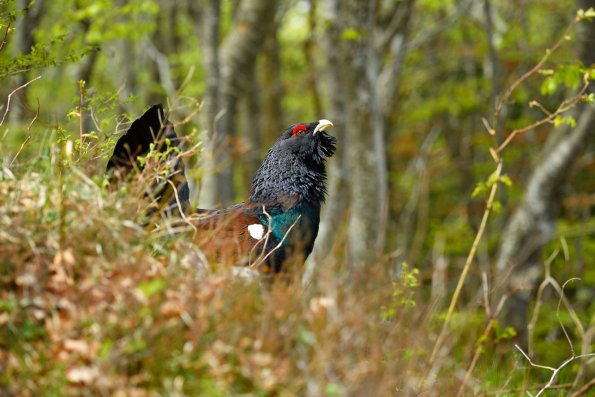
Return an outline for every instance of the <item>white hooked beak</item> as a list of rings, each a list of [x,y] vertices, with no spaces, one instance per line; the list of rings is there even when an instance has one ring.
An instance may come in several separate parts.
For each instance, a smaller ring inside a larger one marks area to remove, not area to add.
[[[315,128],[313,132],[313,136],[315,136],[318,131],[324,131],[333,126],[333,123],[330,121],[326,119],[322,119],[320,120],[319,120],[318,124]]]

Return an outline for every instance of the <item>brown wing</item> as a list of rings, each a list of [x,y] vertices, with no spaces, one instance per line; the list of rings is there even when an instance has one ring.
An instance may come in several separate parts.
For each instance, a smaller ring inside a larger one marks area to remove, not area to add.
[[[198,229],[197,242],[209,260],[213,262],[237,266],[249,265],[258,262],[259,257],[263,255],[265,243],[268,237],[266,229],[257,218],[246,214],[241,204],[225,210],[199,210],[189,218],[193,225]]]

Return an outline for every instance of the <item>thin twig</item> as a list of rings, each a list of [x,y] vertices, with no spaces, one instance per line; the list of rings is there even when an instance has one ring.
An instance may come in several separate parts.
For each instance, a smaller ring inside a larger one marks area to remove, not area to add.
[[[551,112],[544,107],[541,103],[535,100],[533,100],[529,102],[529,107],[536,107],[542,111],[545,115],[550,116],[551,114]]]
[[[417,389],[422,389],[446,336],[447,330],[469,270],[486,227],[492,208],[502,172],[502,160],[501,153],[516,136],[547,122],[552,122],[557,114],[567,110],[583,99],[583,95],[586,89],[584,86],[579,94],[562,102],[554,114],[527,127],[513,131],[499,147],[495,140],[494,147],[490,147],[490,152],[498,166],[493,176],[497,182],[492,185],[479,229],[476,235],[451,300],[447,313],[427,364],[427,373],[421,379]],[[545,54],[537,64],[511,84],[496,106],[493,115],[493,121],[491,126],[486,121],[484,124],[491,135],[495,136],[498,126],[498,120],[504,106],[509,100],[513,92],[525,81],[539,71],[552,54],[568,39],[568,34],[574,26],[581,19],[578,15],[570,24],[559,39],[551,49],[547,49]],[[587,81],[585,76],[585,86]]]
[[[5,120],[7,114],[9,110],[12,96],[13,95],[18,91],[26,87],[33,82],[40,79],[43,76],[39,76],[35,78],[16,88],[8,95],[7,100],[6,108],[3,116],[1,120],[0,121],[0,126],[2,126]]]
[[[13,167],[12,166],[31,138],[31,128],[33,124],[37,119],[39,115],[40,109],[39,97],[38,99],[37,97],[37,110],[35,116],[30,123],[27,130],[28,134],[26,139],[25,140],[21,145],[19,149],[11,161],[9,165],[9,167]]]
[[[571,109],[582,100],[586,91],[589,86],[589,82],[587,81],[578,94],[570,98],[565,99],[554,112],[548,113],[546,117],[527,126],[513,130],[504,141],[497,149],[498,153],[502,152],[516,136],[532,130],[544,124],[554,122],[557,116]]]
[[[551,49],[547,49],[543,57],[535,66],[525,73],[518,79],[512,83],[512,85],[508,88],[503,97],[499,102],[494,112],[494,123],[496,123],[504,105],[508,100],[514,91],[525,81],[530,77],[539,71],[552,54],[568,39],[568,34],[579,20],[578,18],[575,18],[566,29],[558,41],[554,45]],[[494,124],[493,128],[495,131],[496,127]]]
[[[267,233],[265,237],[264,244],[262,250],[262,251],[259,257],[261,257],[266,254],[265,253],[266,247],[268,245],[268,241],[272,232],[272,217],[267,211],[265,205],[262,206],[263,212],[267,217],[268,222]]]
[[[527,333],[528,353],[532,355],[534,353],[533,348],[533,337],[541,307],[542,303],[542,296],[543,292],[552,279],[555,283],[555,281],[551,276],[551,264],[558,254],[560,250],[556,249],[548,258],[544,263],[545,271],[544,281],[540,285],[537,290],[536,296],[535,300],[536,302],[531,319],[527,325]]]
[[[80,144],[79,149],[82,155],[84,138],[83,125],[84,123],[83,116],[84,94],[85,82],[84,80],[80,80],[79,83],[79,146]]]
[[[20,154],[24,148],[31,138],[31,135],[28,135],[21,145],[19,149],[11,161],[9,165],[9,167],[12,167],[17,158]]]
[[[252,254],[261,242],[264,242],[261,253],[260,254],[257,258],[257,260],[262,257],[265,253],[266,247],[267,246],[269,237],[272,231],[272,218],[268,212],[267,213],[265,205],[262,205],[262,209],[264,214],[266,215],[268,219],[268,223],[267,232],[264,237],[264,241],[262,238],[254,245],[250,251],[248,258],[248,267],[252,266],[251,260],[252,256]]]
[[[533,367],[547,369],[553,372],[552,375],[546,385],[542,387],[535,397],[539,396],[542,392],[551,387],[552,384],[559,371],[565,366],[576,359],[587,357],[595,356],[595,353],[588,353],[577,356],[570,338],[560,317],[560,307],[563,302],[568,310],[571,317],[577,326],[580,335],[583,339],[585,334],[582,324],[576,315],[570,304],[566,300],[564,292],[564,287],[570,282],[576,280],[576,278],[567,280],[561,287],[551,275],[551,264],[559,252],[557,249],[545,263],[545,277],[538,290],[538,298],[537,303],[533,317],[528,327],[530,332],[529,346],[531,349],[532,341],[532,330],[534,329],[540,305],[540,297],[544,289],[547,285],[551,285],[560,295],[557,308],[556,314],[570,348],[571,353],[571,357],[565,361],[557,368],[535,364],[523,350],[518,345],[514,345],[525,357]]]
[[[10,25],[10,21],[7,25],[2,41],[0,43],[0,51],[2,51],[6,46],[8,42],[8,36],[10,29],[11,23]]]
[[[527,327],[528,329],[528,340],[529,354],[533,354],[533,334],[541,307],[541,297],[545,288],[549,285],[554,288],[560,297],[560,302],[564,304],[573,322],[580,337],[584,340],[585,330],[578,316],[565,296],[563,289],[555,279],[551,275],[551,264],[558,253],[557,249],[545,263],[545,274],[544,279],[538,288],[536,300],[536,305],[530,322]],[[559,312],[557,312],[559,322],[561,323],[559,316]],[[574,350],[571,345],[571,349],[574,355]],[[567,339],[570,345],[570,340]]]
[[[186,223],[191,226],[194,231],[195,232],[199,231],[198,230],[185,214],[185,212],[181,204],[178,193],[178,190],[176,186],[171,180],[167,179],[166,182],[170,184],[173,190],[177,206],[181,216]]]
[[[570,396],[571,397],[578,397],[585,396],[589,390],[595,387],[595,378],[593,378],[590,382],[586,384]]]
[[[453,314],[465,281],[480,242],[484,233],[495,198],[499,183],[498,181],[492,185],[486,205],[481,223],[471,249],[468,255],[464,266],[452,298],[438,338],[437,339],[433,349],[428,363],[428,367],[431,367],[436,358],[438,352],[445,338],[448,326]],[[500,177],[502,168],[502,161],[500,160],[495,171],[496,179],[497,181]]]
[[[532,387],[504,389],[500,389],[484,393],[485,396],[498,395],[509,395],[513,393],[526,391],[529,390],[539,389],[542,386],[530,386]],[[563,384],[550,386],[550,390],[559,389],[568,389],[572,387],[572,383],[567,383]]]
[[[271,255],[278,249],[280,248],[287,237],[296,224],[297,224],[301,217],[301,215],[300,214],[297,218],[293,223],[288,229],[281,240],[271,251],[267,253],[267,255],[258,262],[251,266],[256,267],[262,264]]]
[[[479,343],[476,348],[473,359],[466,372],[457,394],[457,397],[463,396],[464,391],[469,379],[479,360],[481,354],[483,350],[483,347],[481,343]],[[508,296],[502,296],[498,305],[496,309],[490,317],[489,321],[482,335],[478,340],[486,340],[490,336],[492,331],[494,327],[497,322],[497,318],[503,308]],[[485,305],[489,308],[489,304]],[[487,285],[485,289],[487,291]]]
[[[595,353],[584,354],[576,356],[575,355],[565,360],[559,367],[555,368],[534,363],[531,359],[519,346],[515,344],[515,348],[521,352],[522,354],[532,367],[549,370],[552,371],[552,375],[548,381],[539,391],[534,397],[539,397],[544,391],[551,387],[551,386],[559,372],[568,364],[577,359],[580,359],[586,357],[595,357]]]
[[[562,329],[570,348],[571,353],[574,357],[575,351],[572,342],[568,333],[560,317],[560,308],[562,303],[565,296],[564,291],[565,286],[570,282],[580,280],[582,279],[574,277],[568,280],[561,286],[560,297],[557,307],[556,314],[559,323]],[[584,335],[584,331],[581,329],[581,335]]]

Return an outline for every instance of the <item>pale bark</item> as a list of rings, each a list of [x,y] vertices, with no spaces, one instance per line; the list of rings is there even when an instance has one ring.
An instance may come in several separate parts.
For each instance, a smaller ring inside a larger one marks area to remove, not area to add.
[[[345,23],[359,35],[346,43],[345,49],[349,55],[344,64],[346,82],[345,87],[347,101],[347,118],[346,133],[349,144],[346,152],[350,178],[350,215],[348,227],[349,255],[354,264],[362,264],[371,259],[375,249],[380,222],[382,181],[378,179],[378,168],[387,165],[379,163],[385,156],[377,157],[373,120],[374,104],[374,77],[370,68],[371,37],[373,28],[372,23],[375,7],[374,1],[363,5],[357,1],[345,2]]]
[[[271,142],[277,139],[280,132],[284,126],[282,103],[283,91],[283,83],[281,77],[281,71],[280,48],[277,31],[279,26],[274,26],[271,30],[271,34],[267,35],[267,39],[264,45],[262,56],[261,73],[264,77],[262,83],[261,91],[262,107],[262,132],[267,141]]]
[[[388,178],[386,152],[386,137],[391,125],[392,113],[395,107],[401,74],[408,47],[408,32],[415,1],[406,1],[393,4],[386,10],[382,10],[378,2],[374,1],[364,4],[357,1],[339,3],[343,33],[347,28],[358,36],[340,43],[344,56],[342,64],[329,66],[343,68],[344,95],[348,99],[346,105],[347,117],[345,129],[348,143],[346,152],[350,185],[350,213],[348,229],[349,253],[353,263],[359,264],[371,261],[383,250],[387,223],[386,208],[388,201]]]
[[[157,27],[152,38],[146,36],[141,42],[142,49],[147,57],[152,61],[150,64],[150,71],[152,75],[151,81],[159,82],[159,84],[165,91],[168,97],[169,103],[175,103],[178,89],[181,83],[173,75],[169,60],[169,54],[175,54],[179,51],[180,43],[180,38],[176,32],[176,22],[178,18],[178,13],[182,11],[181,4],[167,0],[159,0],[158,2],[160,11],[157,16],[156,25]],[[159,103],[162,96],[161,91],[153,89],[149,94],[149,103]]]
[[[345,133],[347,125],[346,114],[346,95],[343,83],[342,68],[337,66],[344,63],[344,53],[341,49],[341,27],[339,19],[339,0],[327,0],[323,3],[322,14],[326,23],[326,29],[323,37],[322,44],[326,58],[327,66],[325,72],[326,91],[329,102],[326,118],[330,119],[334,124],[332,133],[337,136],[337,150],[334,157],[328,162],[329,175],[327,200],[322,212],[319,230],[314,249],[314,258],[319,259],[329,254],[337,234],[337,227],[343,216],[348,203],[348,192],[346,180],[347,172],[345,151],[348,146],[347,137]]]
[[[376,253],[381,253],[384,248],[388,219],[388,205],[389,201],[388,188],[388,175],[386,151],[386,140],[391,124],[391,119],[397,100],[397,96],[401,82],[401,77],[408,49],[411,18],[413,14],[414,0],[408,0],[400,3],[390,14],[392,14],[385,31],[380,37],[375,56],[375,67],[379,72],[371,72],[379,76],[375,83],[377,105],[373,114],[374,124],[374,147],[378,157],[377,162],[377,174],[380,190],[378,194],[380,213],[380,222],[378,226],[378,237],[375,243]],[[383,64],[382,59],[385,52],[389,55]]]
[[[254,67],[245,74],[250,76],[246,81],[242,96],[240,99],[240,121],[238,129],[241,139],[242,149],[246,150],[239,160],[239,168],[241,168],[243,185],[246,191],[250,191],[252,180],[262,160],[263,134],[260,116],[261,112],[260,105],[260,95],[256,72]]]
[[[306,83],[306,87],[310,95],[315,115],[320,116],[322,113],[322,100],[319,92],[319,88],[318,70],[314,52],[316,44],[316,36],[315,32],[317,31],[318,19],[317,7],[318,3],[316,0],[309,0],[308,25],[309,34],[303,44],[303,56],[307,66]]]
[[[15,54],[29,54],[35,43],[33,33],[40,21],[43,14],[44,0],[38,0],[34,2],[30,0],[19,0],[17,4],[18,9],[25,11],[17,18],[16,23],[14,36],[15,42]],[[18,91],[13,96],[10,117],[13,122],[18,122],[22,121],[25,115],[25,111],[28,87],[25,86]],[[25,71],[15,76],[15,87],[23,86],[28,80],[28,73]]]
[[[86,83],[86,87],[90,87],[91,78],[99,53],[99,48],[92,49],[86,56],[85,55],[79,64],[77,74],[77,81],[83,81]],[[88,105],[88,99],[85,95],[83,104],[86,110],[83,111],[83,133],[90,133],[93,129],[92,112],[88,109],[86,109]],[[81,22],[82,31],[81,36],[87,33],[92,23],[87,19],[83,19]],[[80,87],[77,83],[75,95],[80,95]]]
[[[110,59],[111,67],[117,75],[115,79],[120,88],[119,95],[121,100],[119,106],[121,113],[128,113],[134,110],[127,100],[132,96],[145,97],[146,92],[141,92],[141,87],[138,83],[137,73],[140,61],[137,46],[128,40],[123,40],[113,43],[108,50],[118,54],[126,54],[126,56],[120,57],[113,57]]]
[[[204,9],[202,13],[202,27],[201,32],[203,64],[205,72],[205,91],[202,111],[204,132],[202,138],[205,147],[201,155],[201,159],[203,174],[200,187],[199,205],[210,209],[217,204],[218,196],[218,184],[220,180],[217,176],[215,169],[215,157],[217,130],[217,115],[220,101],[218,88],[219,84],[219,55],[220,19],[221,5],[219,0],[206,0],[204,4]]]
[[[234,23],[234,27],[224,41],[216,55],[219,60],[219,76],[217,88],[217,93],[219,102],[216,116],[207,122],[207,133],[204,140],[203,182],[200,194],[200,205],[208,208],[231,203],[234,197],[233,190],[231,160],[227,146],[229,138],[236,133],[237,123],[237,101],[244,88],[243,82],[252,76],[246,76],[254,62],[274,19],[277,2],[264,0],[245,0],[240,3]]]

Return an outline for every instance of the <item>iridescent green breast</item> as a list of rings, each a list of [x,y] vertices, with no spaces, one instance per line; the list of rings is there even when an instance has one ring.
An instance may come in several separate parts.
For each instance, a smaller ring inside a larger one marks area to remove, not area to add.
[[[281,247],[286,248],[298,246],[304,251],[305,255],[309,255],[318,231],[318,226],[320,218],[320,208],[316,207],[312,207],[298,208],[294,207],[286,211],[270,214],[270,218],[265,214],[259,216],[259,219],[266,229],[271,231],[271,235],[277,244],[282,241]]]

